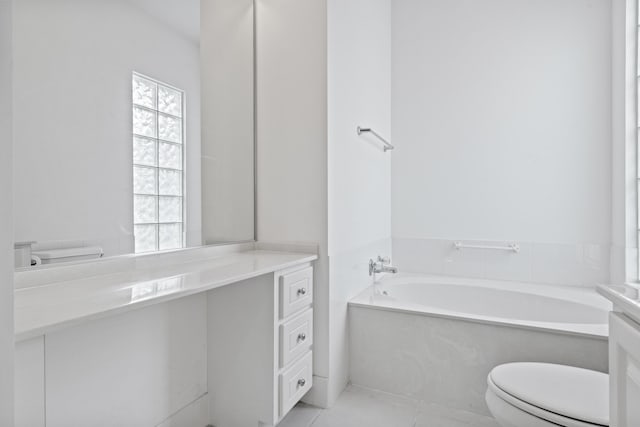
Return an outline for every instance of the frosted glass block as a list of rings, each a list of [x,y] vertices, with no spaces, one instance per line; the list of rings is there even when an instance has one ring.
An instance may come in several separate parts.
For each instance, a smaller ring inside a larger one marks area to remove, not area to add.
[[[183,211],[182,204],[182,197],[159,197],[159,206],[160,218],[159,222],[182,222],[182,215]]]
[[[147,110],[142,108],[134,107],[133,110],[133,133],[138,135],[145,136],[153,138],[157,137],[157,129],[156,125],[157,119],[156,112]]]
[[[163,114],[159,114],[158,120],[159,130],[159,138],[163,140],[172,142],[181,143],[182,141],[182,120],[180,119],[169,116]]]
[[[182,195],[182,173],[179,171],[168,170],[164,169],[159,169],[159,194],[163,195],[180,196]]]
[[[158,91],[158,107],[159,111],[176,116],[182,117],[182,93],[178,91],[163,86],[159,86]]]
[[[139,105],[154,109],[156,109],[156,98],[157,85],[153,82],[136,75],[134,75],[132,82],[133,103]]]
[[[134,164],[152,166],[157,166],[156,157],[156,144],[155,140],[151,140],[144,138],[134,136],[133,141],[133,160]]]
[[[159,147],[159,166],[162,167],[182,170],[182,146],[174,144],[160,142]]]
[[[148,194],[150,195],[157,194],[156,175],[156,169],[152,168],[134,166],[134,193],[139,194]]]
[[[159,224],[159,246],[160,250],[175,249],[183,247],[182,242],[182,224]]]
[[[158,222],[158,198],[155,196],[144,196],[134,195],[134,223],[138,224]]]
[[[157,227],[156,223],[151,225],[135,225],[134,228],[135,249],[135,253],[148,252],[157,250]]]

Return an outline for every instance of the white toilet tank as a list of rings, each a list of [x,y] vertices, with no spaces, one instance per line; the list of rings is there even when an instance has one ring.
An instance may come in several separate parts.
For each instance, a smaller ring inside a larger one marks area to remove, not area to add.
[[[101,258],[104,254],[102,248],[99,246],[87,246],[85,247],[75,247],[55,249],[46,249],[34,250],[32,254],[35,260],[43,265],[50,264],[72,262],[95,259]]]

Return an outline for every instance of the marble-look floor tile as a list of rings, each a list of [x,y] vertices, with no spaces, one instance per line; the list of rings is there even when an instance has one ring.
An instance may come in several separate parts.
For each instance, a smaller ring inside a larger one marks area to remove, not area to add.
[[[424,403],[408,398],[351,385],[341,395],[336,403],[332,408],[323,410],[301,403],[296,406],[283,420],[277,427],[433,427],[500,427],[493,418],[432,403]]]
[[[176,413],[169,418],[158,425],[157,427],[173,427],[196,426],[206,425],[207,423],[209,412],[209,396],[206,394],[201,397]]]
[[[433,404],[423,404],[419,406],[415,427],[499,427],[499,424],[493,418],[460,410],[449,408],[441,405]]]
[[[350,386],[345,390],[332,408],[322,411],[318,417],[313,423],[311,427],[356,427],[360,426],[375,427],[414,427],[417,411],[417,403],[409,399],[399,397],[362,388]]]
[[[309,427],[321,413],[322,409],[302,403],[298,403],[277,426],[279,427]]]

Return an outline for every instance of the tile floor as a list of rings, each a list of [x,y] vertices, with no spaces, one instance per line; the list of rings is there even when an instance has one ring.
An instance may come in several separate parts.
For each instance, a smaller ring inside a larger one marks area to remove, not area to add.
[[[297,405],[277,427],[461,427],[499,427],[495,420],[491,418],[459,410],[447,408],[440,405],[422,403],[410,399],[355,386],[349,386],[342,394],[336,403],[332,408],[324,410],[303,404]]]

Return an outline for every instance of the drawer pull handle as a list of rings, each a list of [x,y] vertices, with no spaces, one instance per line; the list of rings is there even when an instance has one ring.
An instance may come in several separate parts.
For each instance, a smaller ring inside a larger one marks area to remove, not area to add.
[[[298,343],[299,342],[307,340],[306,339],[306,334],[304,333],[300,333],[297,338]]]
[[[300,288],[297,290],[297,294],[300,296],[301,294],[302,296],[306,295],[307,291],[306,288]]]
[[[306,384],[306,380],[304,379],[299,379],[297,383],[299,387],[304,387]]]

